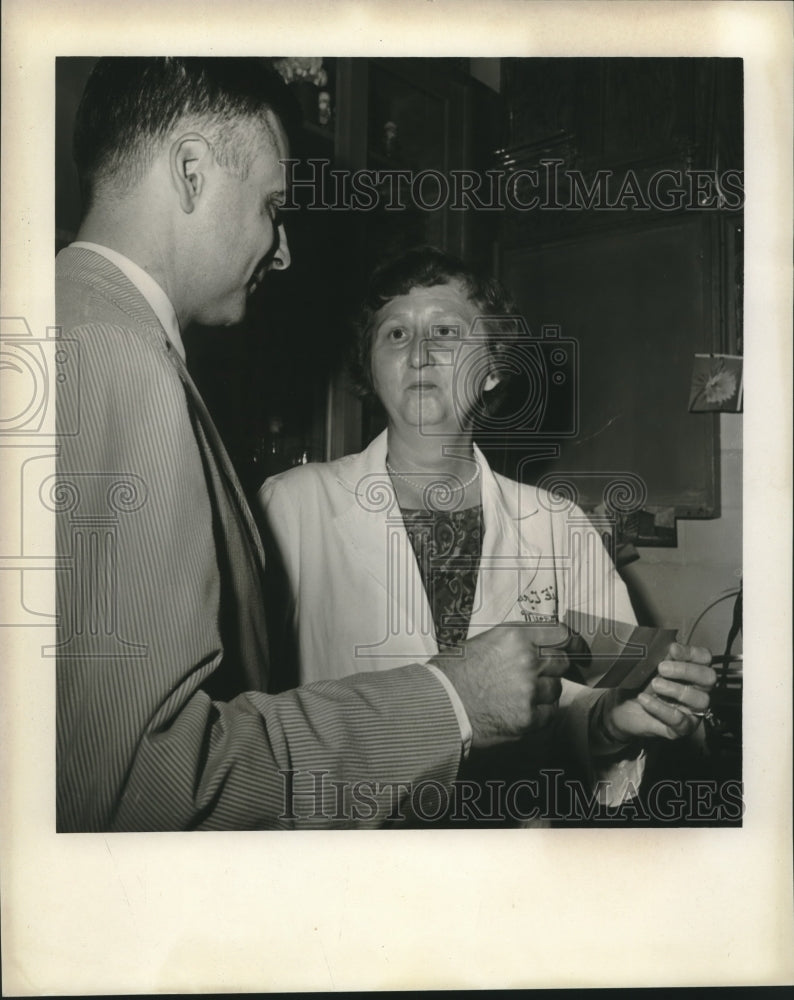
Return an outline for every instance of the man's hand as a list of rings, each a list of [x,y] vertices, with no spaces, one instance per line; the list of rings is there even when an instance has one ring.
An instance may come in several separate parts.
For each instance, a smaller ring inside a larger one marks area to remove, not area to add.
[[[465,642],[461,658],[434,657],[430,662],[443,671],[456,688],[471,722],[473,747],[482,748],[519,739],[528,732],[546,725],[555,715],[561,690],[560,676],[568,669],[567,647],[572,633],[563,625],[515,624],[498,626]]]
[[[710,666],[711,654],[709,649],[672,643],[668,652],[668,658],[659,664],[657,675],[643,692],[632,698],[620,700],[619,692],[615,691],[606,696],[613,702],[606,705],[603,717],[603,725],[608,735],[618,743],[657,737],[673,740],[690,735],[700,723],[710,704],[710,694],[718,676]]]

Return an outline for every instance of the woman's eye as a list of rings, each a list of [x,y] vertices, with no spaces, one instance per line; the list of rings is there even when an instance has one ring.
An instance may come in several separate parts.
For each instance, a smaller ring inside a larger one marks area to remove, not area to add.
[[[438,339],[455,339],[458,337],[459,329],[457,326],[451,325],[437,325],[433,327],[432,332],[433,336]]]
[[[387,339],[393,342],[402,342],[408,338],[408,331],[402,327],[397,327],[387,330]]]

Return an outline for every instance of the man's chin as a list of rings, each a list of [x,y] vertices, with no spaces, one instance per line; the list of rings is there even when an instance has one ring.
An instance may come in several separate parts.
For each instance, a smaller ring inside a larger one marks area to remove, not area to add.
[[[230,327],[239,325],[245,319],[247,298],[243,296],[240,301],[226,303],[223,307],[207,311],[204,317],[200,318],[199,322],[204,326],[221,327]]]

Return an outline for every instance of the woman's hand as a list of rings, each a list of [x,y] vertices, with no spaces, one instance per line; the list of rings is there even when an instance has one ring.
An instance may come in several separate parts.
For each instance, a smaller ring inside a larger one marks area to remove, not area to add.
[[[644,691],[634,697],[622,700],[619,691],[610,692],[612,705],[606,704],[603,716],[603,725],[608,735],[619,744],[657,737],[673,740],[690,735],[697,727],[709,709],[711,692],[718,677],[711,667],[711,652],[705,648],[672,643],[667,658],[659,664],[658,673]]]

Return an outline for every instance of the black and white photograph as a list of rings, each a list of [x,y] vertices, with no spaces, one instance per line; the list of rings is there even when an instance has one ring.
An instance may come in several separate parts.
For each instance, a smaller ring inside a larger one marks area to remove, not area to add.
[[[59,831],[247,829],[615,823],[741,823],[741,419],[693,414],[685,404],[695,350],[741,346],[743,191],[743,82],[741,59],[145,58],[56,61],[56,100],[81,95],[72,122],[56,119],[68,148],[56,147],[56,314],[63,357],[56,430],[62,438],[54,481],[42,486],[59,522],[57,823]],[[652,630],[625,637],[625,655],[648,660],[658,628],[665,632],[641,678],[615,678],[593,643],[628,626]],[[129,325],[149,304],[145,326],[162,328],[138,346]],[[221,186],[207,221],[199,210],[216,172]]]
[[[396,23],[381,4],[349,4],[325,39],[294,16],[267,35],[264,11],[240,4],[262,37],[233,41],[232,21],[215,14],[221,45],[202,37],[121,44],[113,32],[42,45],[38,80],[18,117],[22,130],[36,89],[45,94],[48,145],[26,152],[50,186],[38,205],[29,260],[41,265],[30,307],[23,298],[25,254],[15,256],[2,312],[4,558],[3,631],[14,661],[31,657],[49,721],[33,749],[30,727],[8,758],[35,755],[48,777],[35,784],[35,836],[77,866],[110,865],[103,890],[75,890],[83,927],[96,926],[99,899],[112,883],[137,926],[187,891],[195,908],[148,974],[128,951],[111,973],[77,971],[67,955],[38,979],[19,954],[10,994],[98,992],[543,986],[783,984],[793,971],[774,941],[791,941],[792,915],[780,890],[791,797],[791,652],[778,614],[777,654],[759,630],[782,595],[764,590],[781,569],[758,569],[758,549],[790,550],[790,512],[776,541],[759,509],[779,510],[791,461],[769,465],[791,428],[765,404],[791,404],[775,373],[790,355],[789,284],[760,309],[759,272],[771,267],[750,237],[774,171],[755,165],[759,63],[752,45],[718,44],[719,31],[690,46],[515,43],[504,27],[570,25],[570,4],[501,3],[489,43],[437,41],[447,3],[405,7],[428,31],[428,50],[385,32]],[[555,964],[556,932],[570,917],[581,936],[605,904],[635,951],[627,967],[589,938],[577,973]],[[684,927],[692,912],[726,941],[748,923],[770,929],[760,965],[720,964]],[[537,964],[515,955],[517,908],[553,946]],[[195,911],[219,898],[240,932],[214,939]],[[461,924],[453,957],[428,928],[442,916]],[[358,14],[371,36],[362,51],[339,40]],[[583,4],[587,20],[608,10],[619,36],[621,4]],[[670,4],[670,38],[691,14],[693,4]],[[7,697],[24,718],[25,689],[16,670]],[[791,22],[758,4],[762,46],[773,47],[764,17]],[[641,931],[623,907],[663,915]],[[230,956],[266,939],[267,961]],[[27,879],[30,900],[47,890],[44,870]],[[743,916],[731,922],[724,900],[749,899]],[[749,497],[747,468],[771,470]],[[473,963],[470,947],[485,935],[487,958]],[[682,966],[670,969],[663,953],[680,946]],[[775,761],[758,783],[760,753]]]

